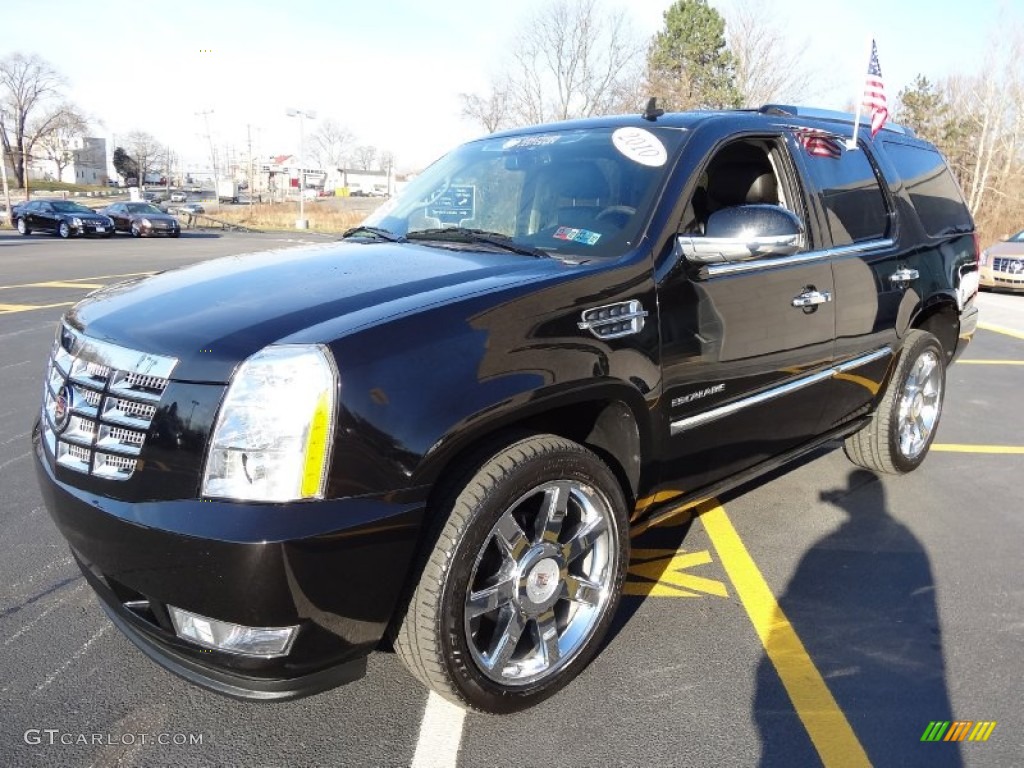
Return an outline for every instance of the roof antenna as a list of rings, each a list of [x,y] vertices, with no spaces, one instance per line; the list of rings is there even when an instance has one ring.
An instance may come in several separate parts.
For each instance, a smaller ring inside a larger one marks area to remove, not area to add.
[[[645,109],[641,116],[645,119],[653,122],[654,121],[665,113],[664,109],[656,107],[657,97],[651,96],[648,101]]]

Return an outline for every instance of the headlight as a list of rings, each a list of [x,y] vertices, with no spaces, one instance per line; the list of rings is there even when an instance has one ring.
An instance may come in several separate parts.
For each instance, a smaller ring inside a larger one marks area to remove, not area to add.
[[[151,227],[151,223],[149,219],[147,218],[142,218],[141,220],[141,224],[146,227]]]
[[[246,360],[235,373],[217,418],[204,471],[202,490],[204,496],[230,499],[279,502],[323,497],[336,409],[337,373],[330,353],[320,345],[281,345],[267,347]]]
[[[81,228],[83,223],[81,218],[77,217],[72,217],[71,222],[72,226]]]

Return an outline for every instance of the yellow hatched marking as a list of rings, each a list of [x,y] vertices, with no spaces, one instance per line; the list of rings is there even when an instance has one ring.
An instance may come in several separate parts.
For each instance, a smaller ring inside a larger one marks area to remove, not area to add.
[[[54,288],[93,289],[102,288],[104,284],[100,283],[70,282],[56,281],[36,283],[26,287]]]
[[[644,549],[634,549],[628,570],[629,575],[642,577],[638,580],[627,581],[624,585],[624,594],[638,596],[673,597],[700,597],[703,593],[728,598],[728,592],[725,584],[718,580],[683,572],[688,569],[713,562],[709,551],[687,552],[680,550]]]
[[[74,283],[79,286],[84,282],[103,280],[114,278],[143,276],[155,274],[153,271],[144,271],[146,272],[127,273],[93,276],[78,278],[73,278],[63,281],[56,281],[59,282]],[[40,283],[34,283],[7,285],[0,285],[0,290],[19,288],[47,286],[46,282]]]
[[[721,505],[703,512],[701,519],[733,585],[812,742],[826,768],[834,766],[871,766],[870,760],[792,626],[786,617]]]
[[[1018,446],[978,445],[956,444],[933,444],[929,450],[943,452],[951,452],[981,454],[994,454],[1017,455],[1024,454],[1024,447]]]
[[[41,305],[2,304],[0,304],[0,314],[15,313],[49,308],[71,306],[76,302],[62,302],[53,304]]]

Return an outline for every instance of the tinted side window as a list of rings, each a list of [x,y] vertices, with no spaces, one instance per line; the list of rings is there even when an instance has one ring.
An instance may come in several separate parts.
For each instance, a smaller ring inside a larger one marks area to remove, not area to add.
[[[851,151],[834,143],[839,155],[823,156],[807,152],[806,163],[813,181],[820,191],[835,246],[883,238],[887,235],[889,222],[886,201],[873,167],[865,151],[861,148]]]
[[[889,142],[885,142],[886,152],[896,167],[905,185],[925,231],[933,236],[959,231],[964,232],[973,230],[972,220],[957,186],[941,155],[936,151],[928,148]]]

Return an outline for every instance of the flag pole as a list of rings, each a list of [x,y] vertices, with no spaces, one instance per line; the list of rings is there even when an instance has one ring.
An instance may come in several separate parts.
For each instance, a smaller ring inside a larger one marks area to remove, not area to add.
[[[860,119],[863,105],[867,70],[862,63],[859,76],[859,90],[856,99],[856,110],[852,136],[845,144],[847,150],[856,150],[858,146],[857,141],[859,130]],[[866,52],[866,56],[864,60],[868,61],[870,66],[871,55],[874,38],[869,34],[867,38]]]

